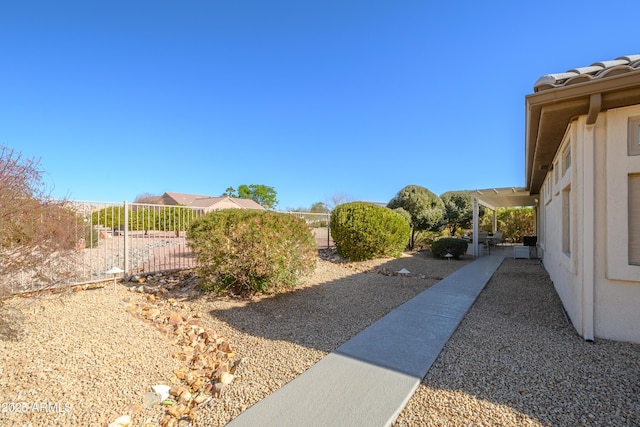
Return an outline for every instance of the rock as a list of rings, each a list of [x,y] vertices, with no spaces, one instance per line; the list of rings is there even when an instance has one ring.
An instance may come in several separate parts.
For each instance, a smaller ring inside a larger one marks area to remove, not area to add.
[[[147,313],[147,317],[152,319],[160,315],[161,313],[160,309],[157,307],[150,307]]]
[[[170,395],[170,391],[171,387],[167,385],[156,385],[151,387],[154,391],[156,393],[160,396],[161,401],[168,399]]]
[[[174,427],[178,426],[178,421],[174,418],[168,415],[161,420],[160,426],[163,427]]]
[[[170,325],[177,325],[183,322],[183,318],[176,312],[172,312],[169,317],[169,319],[168,321]]]
[[[188,391],[189,390],[185,387],[181,385],[178,385],[171,387],[170,392],[171,396],[178,397],[186,391]]]
[[[146,409],[147,408],[160,404],[162,401],[160,395],[154,392],[146,392],[144,396],[143,401],[143,405]]]
[[[194,386],[200,377],[195,372],[191,371],[188,371],[185,377],[185,380],[188,385],[193,388],[197,388]]]
[[[225,385],[228,385],[234,380],[235,376],[227,371],[220,376],[220,382]]]
[[[238,367],[242,362],[245,359],[238,359],[240,360],[236,360],[232,365],[232,366],[229,371],[231,374],[235,374],[236,371]]]
[[[179,369],[173,371],[174,375],[181,380],[184,380],[186,377],[188,371],[186,367],[187,366],[182,365]]]
[[[132,421],[130,416],[128,415],[125,415],[118,417],[115,421],[109,424],[108,427],[126,427],[130,426]]]
[[[192,395],[189,391],[185,389],[179,396],[179,402],[181,403],[185,403],[185,404],[192,400],[193,396]]]
[[[167,412],[167,413],[173,417],[177,418],[181,418],[187,411],[187,407],[183,404],[175,404],[168,407]]]
[[[212,398],[205,393],[198,393],[193,399],[193,400],[196,404],[201,405],[205,404],[212,399]]]
[[[140,405],[136,404],[129,404],[126,409],[126,410],[129,414],[133,414],[139,412],[141,409]]]

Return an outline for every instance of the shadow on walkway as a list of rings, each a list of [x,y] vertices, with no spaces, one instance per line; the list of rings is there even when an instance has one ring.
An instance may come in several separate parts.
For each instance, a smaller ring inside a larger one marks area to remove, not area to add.
[[[383,316],[453,272],[472,261],[470,257],[458,261],[434,260],[428,252],[418,252],[408,256],[391,260],[373,268],[366,274],[361,267],[367,263],[345,264],[327,272],[327,276],[334,278],[320,284],[273,296],[263,297],[226,309],[209,310],[211,315],[250,335],[272,340],[283,340],[325,352],[331,352],[362,330]],[[394,273],[404,268],[411,272],[411,276],[407,277],[380,274],[379,272]],[[356,266],[351,274],[345,272],[344,266]]]

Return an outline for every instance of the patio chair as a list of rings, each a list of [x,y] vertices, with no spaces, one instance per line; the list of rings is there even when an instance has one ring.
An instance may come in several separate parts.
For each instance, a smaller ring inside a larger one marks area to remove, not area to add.
[[[484,231],[480,231],[478,234],[478,244],[481,244],[486,246],[488,243],[488,232]]]
[[[490,242],[494,246],[505,241],[503,234],[504,233],[500,231],[496,231],[493,235],[493,237]]]

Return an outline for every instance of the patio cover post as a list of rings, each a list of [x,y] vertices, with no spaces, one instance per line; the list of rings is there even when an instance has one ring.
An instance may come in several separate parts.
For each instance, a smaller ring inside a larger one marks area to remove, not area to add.
[[[473,235],[472,233],[473,239],[473,256],[478,258],[479,254],[478,236],[479,222],[479,204],[478,199],[474,197],[473,200]]]
[[[129,252],[130,248],[129,247],[130,244],[129,239],[129,205],[127,201],[124,201],[124,252],[124,280],[128,280],[129,272],[129,263],[130,265]]]

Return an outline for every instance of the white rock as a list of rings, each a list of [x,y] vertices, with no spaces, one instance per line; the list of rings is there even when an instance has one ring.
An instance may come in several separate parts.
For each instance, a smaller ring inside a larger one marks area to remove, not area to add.
[[[124,415],[119,417],[115,420],[115,421],[109,424],[108,427],[129,427],[132,421],[130,416],[128,415]]]
[[[169,398],[170,394],[170,388],[172,387],[165,385],[154,385],[156,386],[152,386],[153,391],[157,393],[160,397],[161,398],[161,402],[164,401]]]

